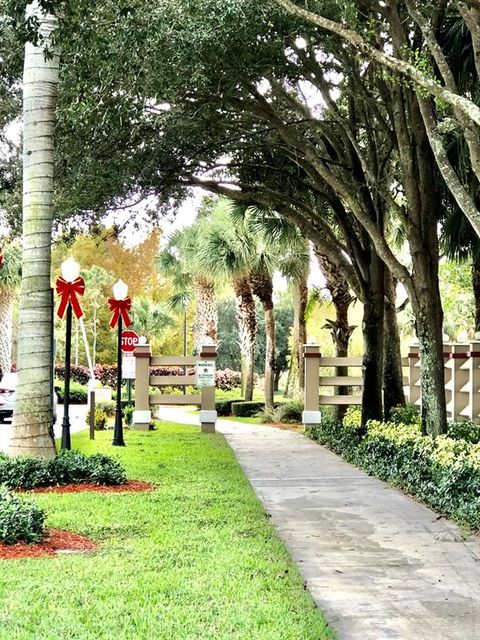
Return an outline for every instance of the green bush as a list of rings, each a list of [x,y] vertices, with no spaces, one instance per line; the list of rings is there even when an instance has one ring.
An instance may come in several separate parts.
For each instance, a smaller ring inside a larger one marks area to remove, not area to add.
[[[480,425],[475,424],[469,420],[464,421],[452,421],[447,423],[447,435],[455,439],[463,439],[473,444],[477,444],[480,443]]]
[[[307,431],[309,436],[340,454],[347,460],[364,468],[367,472],[404,489],[422,500],[431,507],[475,529],[480,528],[480,444],[473,444],[464,439],[454,439],[444,435],[435,437],[422,435],[419,424],[387,423],[372,421],[368,423],[366,433],[360,433],[359,427],[337,423],[333,420],[322,420],[322,424],[309,427]]]
[[[95,430],[104,430],[106,429],[109,417],[102,407],[99,405],[95,407]],[[86,414],[86,424],[89,425],[90,423],[90,417],[91,413],[89,409]]]
[[[421,425],[421,420],[420,409],[417,405],[411,404],[406,404],[408,405],[395,407],[390,411],[390,417],[389,421],[396,424],[414,424]]]
[[[44,532],[44,527],[45,513],[32,501],[28,501],[19,497],[14,494],[5,486],[0,486],[0,541],[6,544],[13,544],[20,541],[28,543],[38,542],[42,539]]]
[[[83,404],[87,402],[88,396],[88,387],[77,382],[71,379],[70,384],[70,402],[73,404]],[[64,381],[55,381],[55,388],[57,392],[58,399],[60,403],[64,403]]]
[[[290,424],[302,423],[303,402],[299,399],[295,400],[290,400],[287,402],[279,404],[274,411],[275,422]]]
[[[233,403],[243,402],[241,399],[227,399],[225,400],[220,400],[215,403],[216,409],[218,416],[228,416],[232,415],[232,407]]]
[[[101,401],[96,403],[94,407],[99,408],[105,412],[108,417],[113,417],[115,414],[116,407],[116,403],[112,400],[110,401]]]
[[[40,459],[21,456],[13,458],[7,458],[0,460],[0,484],[4,485],[10,489],[32,489],[38,487],[56,484],[51,467],[49,463]]]
[[[107,456],[98,454],[87,456],[77,451],[63,451],[52,460],[48,461],[26,457],[6,458],[0,460],[0,483],[11,489],[33,489],[39,487],[85,482],[89,482],[97,484],[114,485],[121,484],[126,481],[126,472],[118,461]]]
[[[124,407],[123,411],[123,415],[125,422],[126,426],[131,426],[133,421],[134,404],[127,405]]]
[[[261,411],[265,408],[265,403],[256,401],[241,401],[239,402],[234,402],[232,405],[232,415],[239,417],[252,417],[257,415]]]

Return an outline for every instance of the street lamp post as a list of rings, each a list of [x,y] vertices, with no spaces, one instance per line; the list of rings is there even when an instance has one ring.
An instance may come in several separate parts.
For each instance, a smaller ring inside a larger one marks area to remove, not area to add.
[[[62,276],[57,278],[56,285],[56,289],[57,293],[60,297],[60,304],[57,313],[60,318],[63,318],[66,312],[65,370],[64,381],[64,412],[62,424],[61,449],[71,450],[70,424],[69,412],[70,398],[71,354],[72,310],[78,319],[82,317],[83,313],[77,295],[83,295],[85,287],[83,279],[79,276],[80,270],[80,266],[74,259],[70,257],[61,264],[61,272]]]
[[[123,326],[128,327],[131,323],[128,312],[131,307],[131,301],[128,295],[128,286],[123,280],[119,280],[113,286],[113,298],[108,299],[110,309],[113,313],[110,323],[111,328],[117,327],[117,390],[114,432],[112,444],[115,446],[125,446],[123,431],[122,411],[121,400],[122,378],[122,361],[121,338]]]

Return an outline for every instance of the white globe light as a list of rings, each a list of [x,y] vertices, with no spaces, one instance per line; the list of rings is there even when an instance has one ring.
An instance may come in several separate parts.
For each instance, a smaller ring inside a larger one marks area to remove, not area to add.
[[[74,281],[79,277],[80,271],[80,265],[71,257],[70,257],[61,264],[61,271],[62,277],[65,281],[70,283]]]
[[[128,293],[128,286],[124,281],[120,279],[113,286],[113,293],[115,300],[123,300],[127,297]]]
[[[140,336],[138,340],[138,344],[141,345],[145,345],[149,342],[148,341],[146,336]]]

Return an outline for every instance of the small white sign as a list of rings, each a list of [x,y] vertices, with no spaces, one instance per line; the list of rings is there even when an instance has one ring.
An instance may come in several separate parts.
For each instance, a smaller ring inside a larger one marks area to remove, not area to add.
[[[198,361],[196,367],[196,386],[201,388],[202,387],[215,387],[215,362],[210,360],[205,360],[203,361]]]
[[[136,359],[132,353],[125,354],[125,352],[122,357],[122,379],[135,379],[135,363]]]

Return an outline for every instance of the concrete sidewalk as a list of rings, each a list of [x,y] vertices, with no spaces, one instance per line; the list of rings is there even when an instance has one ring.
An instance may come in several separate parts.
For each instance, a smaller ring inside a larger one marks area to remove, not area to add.
[[[480,640],[480,539],[473,537],[464,538],[458,527],[384,483],[368,476],[326,449],[298,434],[265,426],[247,425],[220,420],[217,426],[227,439],[267,512],[300,569],[309,590],[341,640]],[[198,417],[175,409],[161,413],[164,419],[198,424]]]

